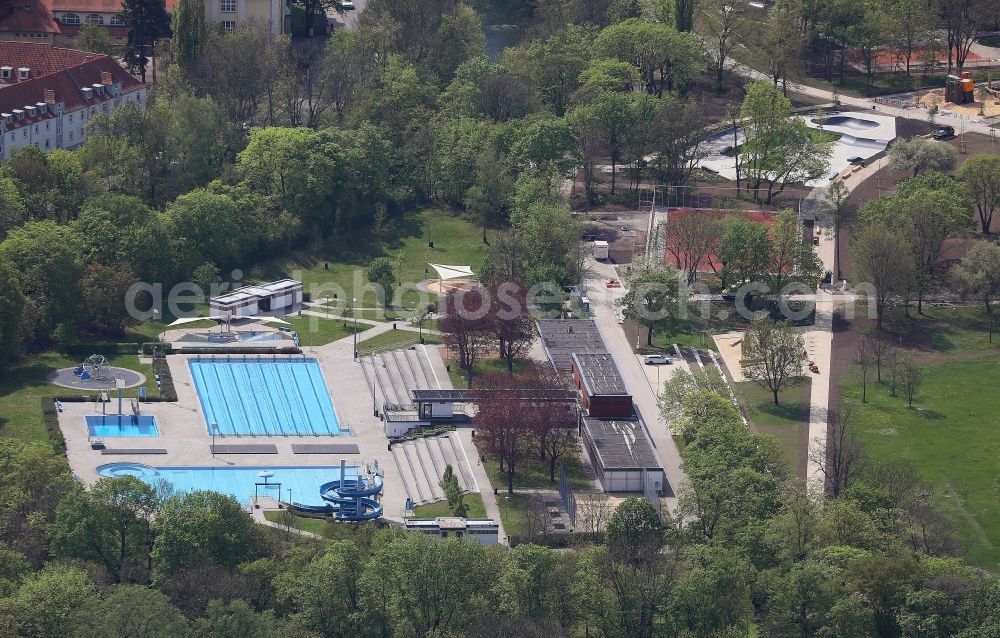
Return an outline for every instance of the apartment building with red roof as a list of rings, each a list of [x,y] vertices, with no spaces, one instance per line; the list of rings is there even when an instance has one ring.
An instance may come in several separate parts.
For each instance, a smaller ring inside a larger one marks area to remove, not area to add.
[[[51,0],[0,0],[0,41],[19,40],[52,44],[56,35],[60,34],[60,29],[54,18],[52,9]]]
[[[144,109],[148,87],[130,75],[110,57],[43,44],[0,41],[0,160],[5,160],[17,149],[31,145],[45,151],[60,148],[74,148],[84,142],[87,122],[98,114],[110,114],[114,108],[129,101]]]

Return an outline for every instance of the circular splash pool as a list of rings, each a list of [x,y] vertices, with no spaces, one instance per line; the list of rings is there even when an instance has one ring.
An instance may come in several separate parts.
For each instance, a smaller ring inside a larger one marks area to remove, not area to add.
[[[158,476],[159,472],[153,467],[144,464],[133,462],[120,462],[102,465],[97,468],[97,473],[102,476],[109,477],[114,477],[133,476],[142,479],[152,479]]]

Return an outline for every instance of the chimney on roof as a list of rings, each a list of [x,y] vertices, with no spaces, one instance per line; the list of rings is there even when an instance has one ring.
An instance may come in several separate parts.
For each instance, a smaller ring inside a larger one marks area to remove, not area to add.
[[[101,71],[101,83],[105,85],[109,85],[113,84],[113,81],[111,73],[107,71]]]
[[[45,103],[50,104],[55,104],[55,97],[54,90],[50,89],[44,89],[43,91],[44,99]]]

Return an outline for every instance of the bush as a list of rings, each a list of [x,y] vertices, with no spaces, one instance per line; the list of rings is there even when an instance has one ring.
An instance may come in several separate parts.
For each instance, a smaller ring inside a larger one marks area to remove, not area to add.
[[[55,400],[51,398],[42,398],[41,403],[43,418],[43,423],[49,440],[57,454],[65,454],[66,450],[66,443],[60,428],[58,418],[58,412],[55,405]]]
[[[571,532],[561,533],[536,534],[534,538],[530,539],[517,535],[509,536],[510,546],[512,548],[520,544],[529,543],[553,549],[561,549],[579,547],[584,547],[603,543],[603,535],[599,538],[595,538],[593,534],[584,532]]]
[[[154,356],[159,352],[165,354],[169,354],[172,352],[172,348],[169,343],[157,342],[146,342],[142,344],[142,353],[146,356]]]

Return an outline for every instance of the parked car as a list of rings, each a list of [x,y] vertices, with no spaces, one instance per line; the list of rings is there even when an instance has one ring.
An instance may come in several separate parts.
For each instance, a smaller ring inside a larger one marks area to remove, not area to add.
[[[671,364],[672,360],[668,357],[664,355],[656,354],[650,354],[644,356],[644,363],[647,365],[654,365]]]
[[[849,163],[853,165],[861,166],[862,167],[866,166],[866,159],[859,156],[855,156],[848,159]]]
[[[342,8],[345,10],[355,10],[355,6],[354,3],[350,0],[343,0],[341,3]]]
[[[947,126],[941,126],[936,129],[935,130],[932,135],[933,139],[938,140],[943,140],[951,138],[955,136],[955,131],[954,127],[945,125]]]

